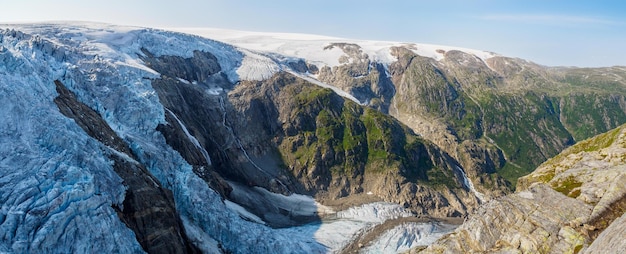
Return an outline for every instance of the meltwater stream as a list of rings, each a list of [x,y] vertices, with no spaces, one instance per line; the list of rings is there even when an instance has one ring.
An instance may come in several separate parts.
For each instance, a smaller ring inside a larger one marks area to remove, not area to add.
[[[472,181],[468,178],[463,169],[457,166],[456,165],[456,169],[460,172],[460,174],[463,180],[463,184],[479,199],[482,204],[485,200],[485,197],[483,193],[477,191],[474,186]]]

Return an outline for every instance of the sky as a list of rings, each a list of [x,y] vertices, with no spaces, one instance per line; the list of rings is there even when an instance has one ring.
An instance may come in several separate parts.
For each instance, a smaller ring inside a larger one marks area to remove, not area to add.
[[[617,65],[626,66],[626,1],[584,0],[449,0],[426,1],[416,0],[322,0],[312,1],[290,0],[149,0],[54,0],[3,1],[0,10],[0,23],[12,23],[62,21],[87,21],[148,27],[204,27],[266,32],[286,32],[305,33],[347,38],[436,44],[486,50],[507,56],[523,58],[543,65],[556,66],[596,67]]]

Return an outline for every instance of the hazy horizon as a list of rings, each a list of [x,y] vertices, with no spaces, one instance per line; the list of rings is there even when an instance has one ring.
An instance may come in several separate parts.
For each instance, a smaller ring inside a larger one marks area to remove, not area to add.
[[[22,23],[68,21],[83,21],[147,27],[197,27],[218,28],[249,31],[316,34],[343,38],[422,43],[461,47],[495,52],[506,56],[523,58],[547,66],[605,67],[618,65],[626,67],[626,51],[622,48],[626,43],[626,3],[607,1],[513,1],[480,0],[476,1],[445,0],[436,2],[414,1],[328,1],[306,2],[279,0],[273,1],[205,1],[183,0],[175,2],[163,1],[88,1],[62,0],[51,2],[40,0],[27,0],[5,3],[0,11],[0,23]]]

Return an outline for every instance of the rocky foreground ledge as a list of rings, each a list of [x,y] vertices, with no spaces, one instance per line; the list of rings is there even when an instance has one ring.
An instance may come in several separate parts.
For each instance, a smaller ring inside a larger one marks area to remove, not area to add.
[[[444,237],[421,252],[424,253],[468,253],[472,252],[537,253],[615,253],[626,250],[626,214],[626,126],[624,125],[611,131],[581,142],[541,165],[533,173],[518,180],[518,189],[516,193],[492,201],[484,205],[453,233]]]

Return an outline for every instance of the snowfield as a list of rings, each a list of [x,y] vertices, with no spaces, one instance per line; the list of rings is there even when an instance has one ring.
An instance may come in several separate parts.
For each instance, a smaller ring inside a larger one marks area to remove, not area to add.
[[[352,43],[360,45],[364,53],[368,54],[371,60],[385,64],[389,64],[397,60],[391,55],[390,48],[396,46],[407,46],[413,49],[414,52],[422,56],[440,60],[444,57],[440,50],[446,51],[457,50],[479,57],[482,61],[497,55],[494,53],[485,51],[449,46],[426,44],[399,42],[358,40],[315,35],[291,33],[280,33],[258,32],[240,31],[211,28],[165,28],[163,29],[202,36],[234,45],[243,48],[260,52],[271,52],[280,54],[284,56],[305,59],[317,65],[333,67],[334,66],[340,65],[339,58],[344,54],[339,48],[327,49],[323,49],[330,44],[339,42]]]
[[[268,50],[329,65],[336,65],[337,49],[327,52],[311,50],[321,47],[334,38],[296,36],[283,43],[243,33],[212,30],[201,30],[194,32],[219,40],[225,40],[250,50],[243,50],[215,40],[160,30],[87,23],[62,23],[54,24],[0,25],[0,113],[3,117],[0,121],[0,253],[74,253],[143,253],[132,232],[118,217],[112,206],[123,204],[125,189],[122,179],[114,173],[109,155],[113,151],[87,135],[74,121],[62,115],[53,101],[57,94],[53,80],[60,80],[84,103],[98,112],[114,131],[127,142],[142,164],[167,188],[173,192],[175,203],[189,237],[206,253],[219,252],[218,244],[236,253],[324,253],[340,250],[361,230],[388,219],[412,215],[398,205],[386,203],[369,204],[334,213],[313,203],[305,212],[324,210],[332,215],[321,223],[281,229],[273,229],[263,224],[262,220],[234,203],[226,202],[192,171],[192,167],[170,146],[156,129],[157,125],[165,122],[164,109],[148,79],[161,75],[146,66],[140,58],[143,47],[156,55],[191,57],[194,50],[206,51],[216,56],[224,74],[232,81],[264,79],[285,68],[271,58],[254,50]],[[397,251],[421,244],[446,228],[425,223],[394,231],[384,235],[374,248]],[[364,43],[364,48],[380,61],[392,61],[386,49],[394,43]],[[291,197],[275,197],[287,206],[299,202],[314,202],[313,198],[300,195]],[[385,246],[406,246],[393,250]],[[208,91],[217,95],[224,91]],[[186,132],[191,140],[196,139]]]
[[[383,41],[372,41],[348,39],[316,35],[291,33],[275,33],[240,31],[210,28],[163,28],[168,30],[197,35],[202,37],[220,41],[237,46],[245,55],[237,73],[242,80],[261,80],[269,77],[281,70],[285,70],[322,87],[330,88],[338,94],[361,105],[367,105],[368,101],[360,101],[351,94],[335,86],[319,81],[316,75],[308,73],[298,73],[282,62],[287,60],[296,61],[302,59],[320,69],[325,66],[334,67],[344,64],[339,60],[343,57],[347,57],[343,50],[337,47],[327,48],[332,43],[349,43],[358,45],[363,53],[367,54],[369,60],[387,66],[397,60],[391,53],[393,47],[405,47],[422,56],[432,58],[438,61],[444,59],[444,53],[453,50],[461,51],[472,55],[487,65],[486,60],[498,55],[492,52],[456,47],[439,45]],[[348,57],[349,63],[352,58]]]

